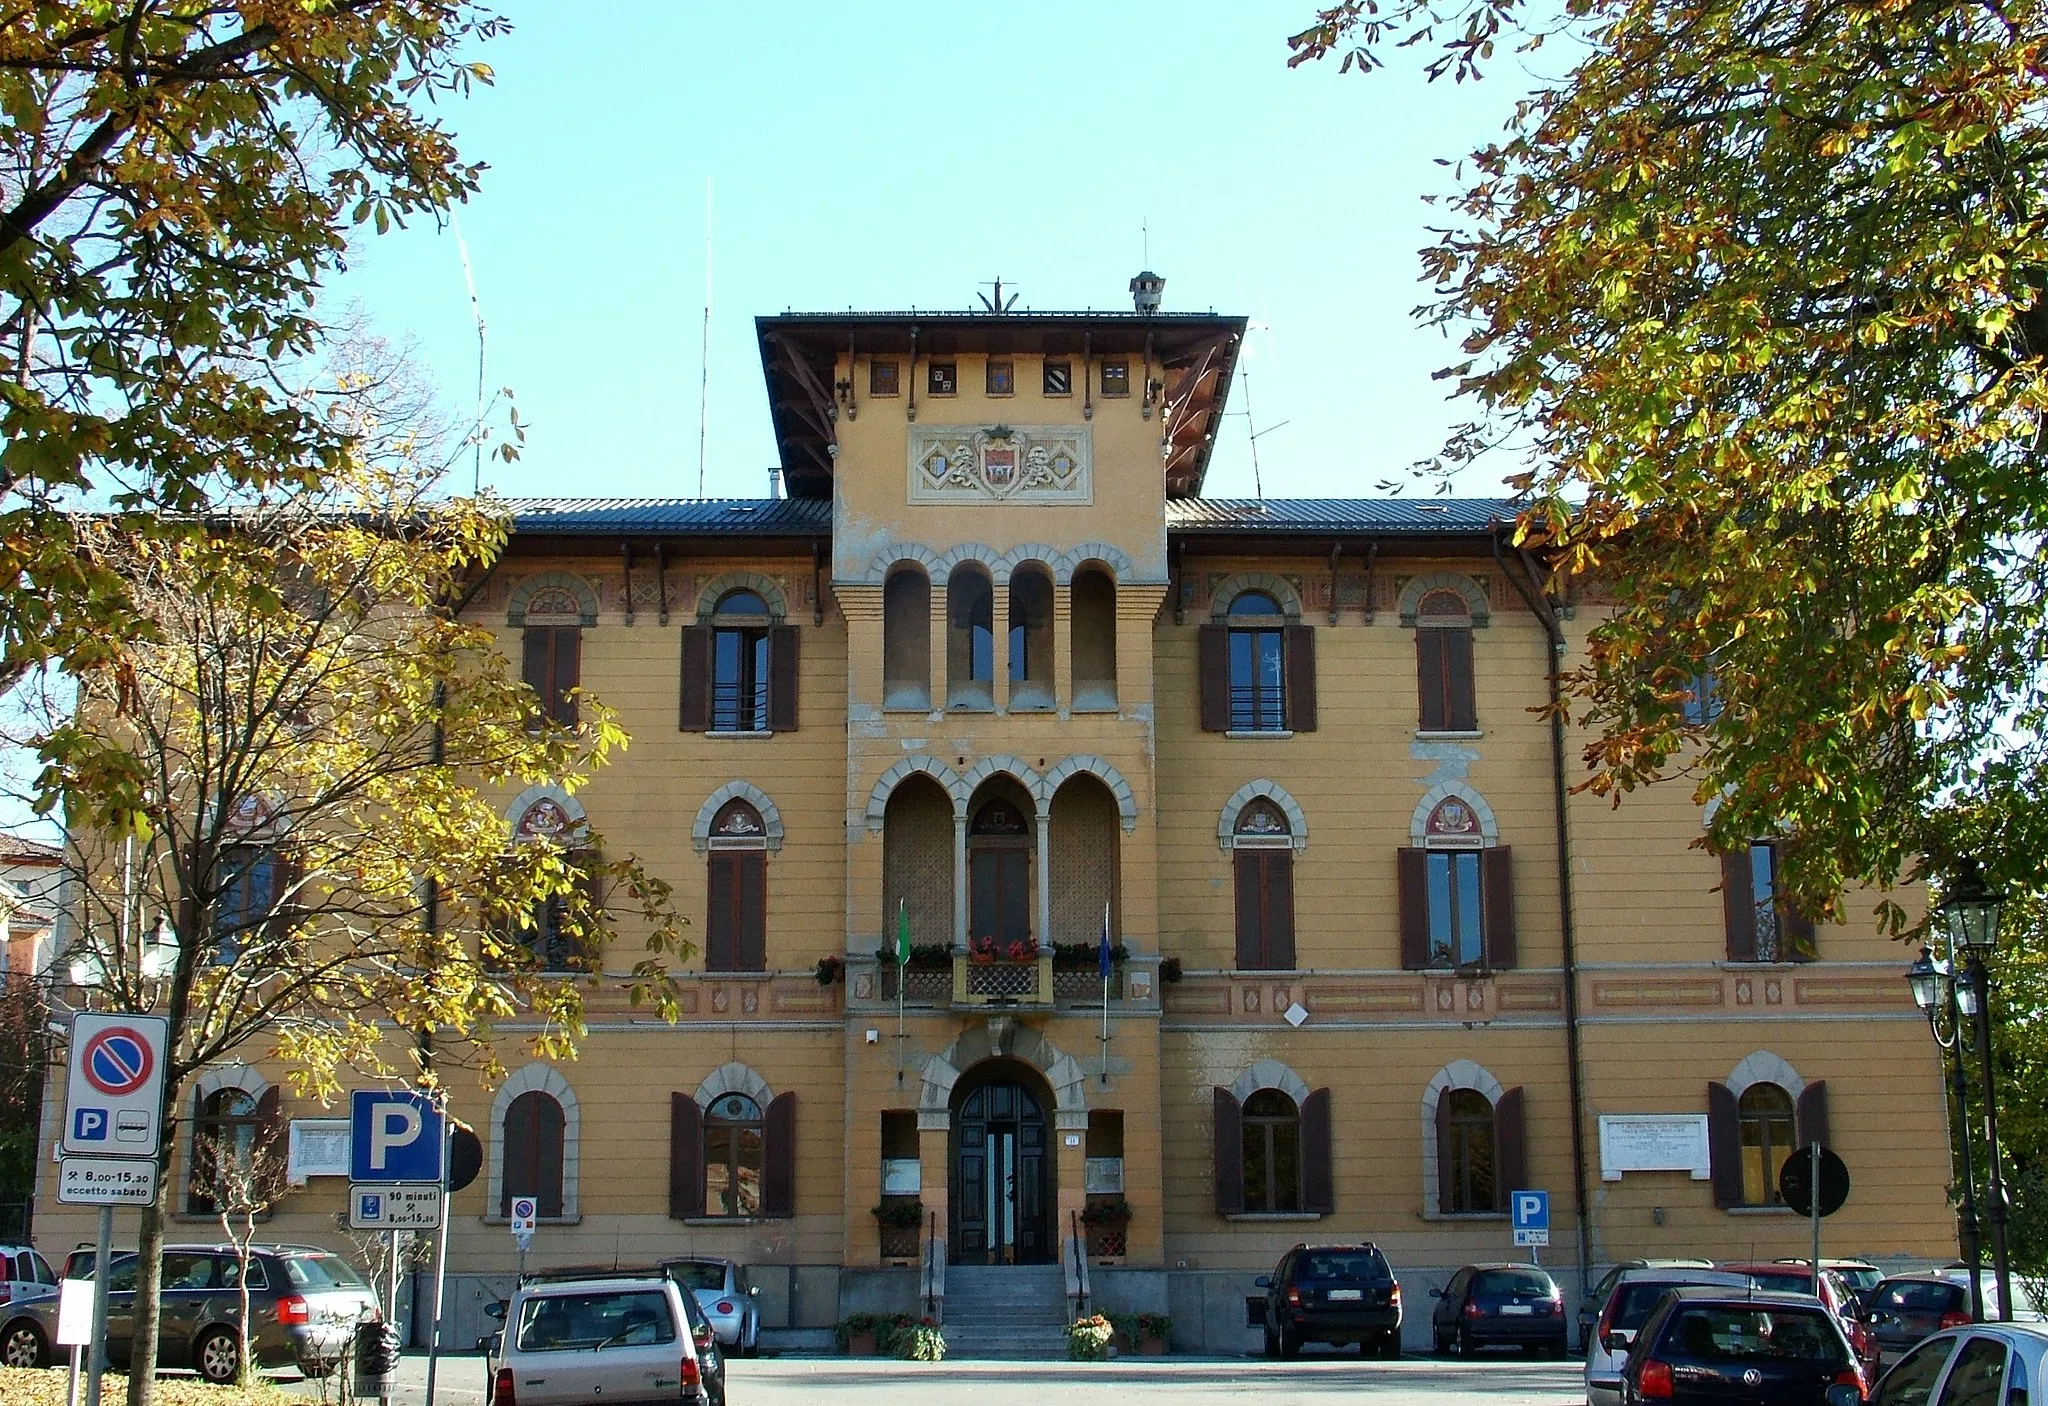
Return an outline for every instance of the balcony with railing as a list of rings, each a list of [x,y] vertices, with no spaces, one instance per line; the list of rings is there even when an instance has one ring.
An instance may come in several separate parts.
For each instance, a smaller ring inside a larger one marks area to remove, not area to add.
[[[1024,959],[954,953],[942,960],[918,953],[906,969],[886,959],[850,963],[849,979],[856,1004],[863,988],[872,992],[871,1000],[888,1006],[897,1003],[900,988],[902,1005],[910,1008],[966,1010],[993,1007],[1101,1009],[1106,987],[1109,1001],[1116,1004],[1144,998],[1157,999],[1152,959],[1116,959],[1106,984],[1097,965],[1080,966],[1057,962],[1051,950],[1042,948]],[[1143,996],[1135,999],[1127,968],[1143,969]],[[862,981],[861,967],[870,967],[872,978]]]

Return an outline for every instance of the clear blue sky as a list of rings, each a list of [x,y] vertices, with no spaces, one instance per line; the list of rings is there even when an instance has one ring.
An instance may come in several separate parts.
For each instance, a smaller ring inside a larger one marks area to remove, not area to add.
[[[530,435],[520,464],[486,466],[486,481],[505,494],[690,495],[696,493],[707,182],[712,192],[713,259],[707,493],[759,496],[775,456],[752,331],[753,316],[793,309],[967,308],[998,273],[1035,309],[1128,308],[1127,280],[1147,261],[1166,277],[1165,307],[1247,314],[1253,323],[1242,365],[1260,428],[1259,457],[1268,496],[1364,494],[1434,448],[1459,413],[1430,375],[1455,349],[1409,316],[1424,294],[1415,251],[1430,240],[1424,194],[1449,190],[1450,171],[1436,164],[1492,137],[1530,80],[1510,64],[1478,86],[1427,85],[1411,67],[1341,77],[1333,61],[1289,71],[1285,38],[1312,18],[1313,0],[1191,4],[743,6],[684,3],[505,3],[516,32],[479,50],[498,82],[443,109],[467,157],[489,163],[481,195],[459,213],[489,330],[489,384],[511,386]],[[475,334],[455,238],[424,226],[361,242],[331,296],[357,301],[382,335],[412,340],[452,410],[468,411],[475,378]],[[1245,418],[1227,421],[1207,486],[1218,497],[1253,491]],[[1491,493],[1505,465],[1461,479],[1461,491]],[[1231,408],[1246,408],[1242,375]]]

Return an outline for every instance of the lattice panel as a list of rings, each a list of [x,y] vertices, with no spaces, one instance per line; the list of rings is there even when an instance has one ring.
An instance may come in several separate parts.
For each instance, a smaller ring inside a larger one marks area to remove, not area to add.
[[[954,902],[953,814],[951,802],[936,784],[921,776],[907,779],[891,797],[885,814],[884,851],[884,908],[881,930],[887,942],[895,941],[899,900],[906,904],[914,946],[953,943]]]
[[[907,1006],[934,1006],[947,1004],[951,999],[953,978],[950,968],[932,970],[914,969],[908,971],[902,999]],[[882,999],[893,1001],[897,996],[898,970],[891,966],[882,966],[880,970]]]
[[[1127,1252],[1127,1226],[1119,1224],[1087,1224],[1086,1231],[1088,1246],[1087,1253],[1091,1258],[1106,1257],[1123,1257]]]
[[[973,997],[1007,999],[1031,999],[1037,996],[1037,964],[1033,963],[990,962],[969,964],[966,992]]]
[[[1051,941],[1060,943],[1093,942],[1100,938],[1104,903],[1114,903],[1120,830],[1116,801],[1108,789],[1091,776],[1078,776],[1063,785],[1053,800],[1050,813],[1051,887]],[[1112,909],[1112,936],[1117,936],[1117,913]]]
[[[1096,968],[1082,970],[1054,970],[1053,977],[1055,999],[1062,1003],[1100,1005],[1103,992],[1103,981]],[[1124,992],[1124,974],[1121,964],[1112,967],[1108,990],[1112,999],[1122,999]]]

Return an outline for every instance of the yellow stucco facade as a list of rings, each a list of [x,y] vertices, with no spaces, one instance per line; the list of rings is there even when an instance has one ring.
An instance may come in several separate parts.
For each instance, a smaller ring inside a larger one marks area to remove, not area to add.
[[[1464,1261],[1512,1258],[1504,1179],[1551,1192],[1550,1264],[1564,1283],[1628,1255],[1797,1255],[1808,1229],[1725,1163],[1816,1127],[1851,1167],[1857,1191],[1827,1227],[1829,1251],[1910,1260],[1948,1255],[1946,1131],[1937,1063],[1900,976],[1909,954],[1878,931],[1867,899],[1797,954],[1790,939],[1734,938],[1719,859],[1695,847],[1703,816],[1681,782],[1609,802],[1558,793],[1545,689],[1555,627],[1568,665],[1597,613],[1535,598],[1487,503],[1214,502],[1198,490],[1244,324],[1208,315],[769,317],[760,326],[788,496],[736,504],[568,499],[521,503],[511,550],[468,607],[518,659],[528,629],[577,630],[580,683],[618,712],[632,745],[563,808],[672,883],[698,949],[674,1027],[626,1005],[616,979],[596,983],[580,1058],[555,1068],[506,1053],[513,1080],[497,1092],[456,1085],[455,1110],[486,1135],[486,1172],[454,1201],[450,1339],[463,1344],[517,1261],[500,1200],[522,1168],[503,1127],[515,1099],[543,1094],[561,1109],[560,1213],[542,1223],[529,1260],[560,1264],[710,1252],[750,1265],[768,1328],[821,1328],[853,1308],[912,1303],[927,1286],[923,1259],[1085,1261],[1097,1303],[1171,1311],[1181,1346],[1240,1349],[1249,1281],[1296,1241],[1377,1241],[1408,1286],[1411,1346],[1426,1336],[1426,1290]],[[794,1125],[705,1172],[721,1097],[760,1113],[790,1094]],[[337,1242],[345,1181],[317,1174],[278,1208],[276,1236]],[[1418,714],[1435,628],[1470,652],[1441,676],[1472,716]],[[719,889],[745,970],[710,970],[717,865],[760,896],[754,910]],[[1082,1225],[1091,1181],[1129,1203],[1121,1241]],[[38,1237],[60,1247],[90,1237],[90,1218],[41,1198]],[[885,962],[902,911],[922,956],[899,1003]],[[1120,947],[1106,1017],[1093,954],[1105,902]],[[976,960],[977,939],[1020,932],[1043,949],[1028,961]],[[921,1230],[888,1243],[872,1207],[916,1198]],[[1743,1104],[1734,1144],[1709,1116],[1714,1084]],[[217,1075],[252,1090],[276,1079],[260,1067]],[[290,1119],[337,1116],[286,1098]],[[507,797],[508,824],[541,798]],[[1584,738],[1563,737],[1571,777]]]

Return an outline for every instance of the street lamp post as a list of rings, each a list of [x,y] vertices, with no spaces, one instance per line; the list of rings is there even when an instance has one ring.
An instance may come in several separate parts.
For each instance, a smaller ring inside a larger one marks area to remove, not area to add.
[[[1915,1001],[1927,1019],[1939,1051],[1952,1057],[1943,1069],[1945,1121],[1947,1117],[1947,1095],[1952,1094],[1955,1102],[1954,1128],[1960,1145],[1962,1169],[1961,1200],[1957,1215],[1959,1251],[1970,1269],[1969,1298],[1972,1322],[1984,1322],[1982,1298],[1982,1245],[1975,1196],[1974,1158],[1969,1125],[1968,1082],[1962,1050],[1960,998],[1948,962],[1935,960],[1925,945],[1906,975]],[[1943,1034],[1943,1016],[1947,1018],[1948,1035]]]
[[[1963,958],[1963,981],[1958,984],[1958,1000],[1966,987],[1971,999],[1963,1007],[1972,1020],[1975,1044],[1982,1075],[1984,1102],[1984,1134],[1987,1151],[1987,1208],[2001,1321],[2012,1321],[2011,1277],[2006,1235],[2007,1201],[1997,1129],[1995,1065],[1992,1054],[1988,972],[1983,958],[1995,949],[2003,896],[1988,889],[1975,863],[1965,860],[1936,910],[1948,930],[1951,952]]]

